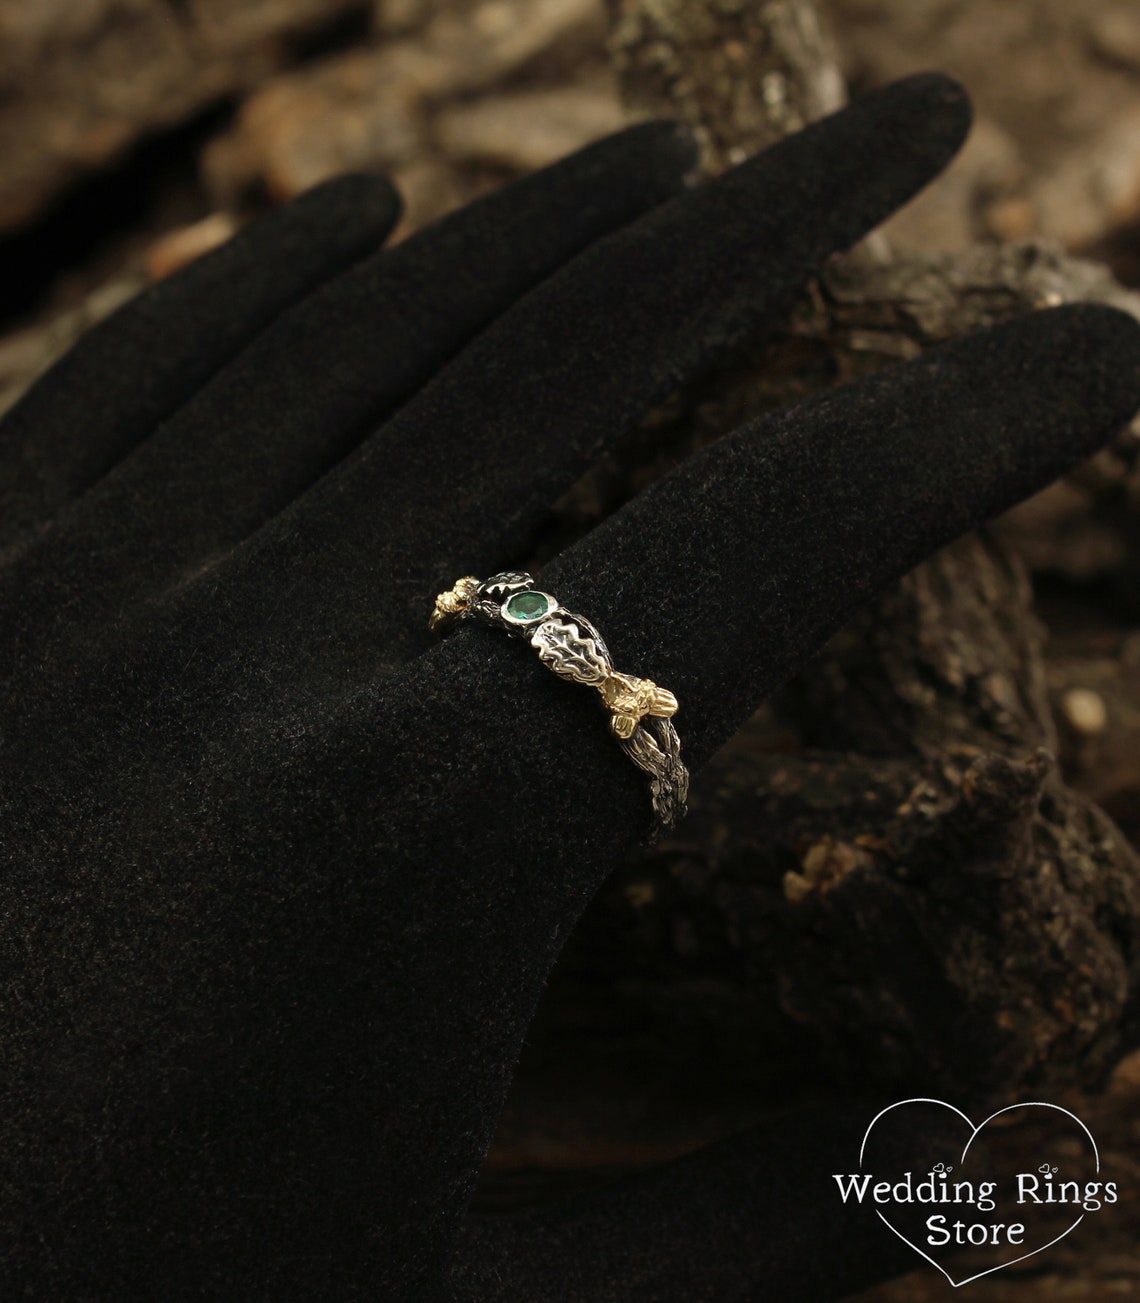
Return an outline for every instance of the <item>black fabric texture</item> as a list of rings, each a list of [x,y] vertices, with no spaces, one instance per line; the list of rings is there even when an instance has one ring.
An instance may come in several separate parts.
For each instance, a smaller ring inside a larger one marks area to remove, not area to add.
[[[153,327],[163,393],[153,401],[101,372],[137,365],[141,306],[129,306],[47,376],[0,430],[0,510],[12,533],[0,570],[0,806],[4,816],[0,961],[0,1296],[63,1299],[712,1299],[834,1297],[901,1266],[893,1244],[869,1251],[864,1227],[832,1228],[834,1251],[807,1265],[772,1251],[775,1216],[789,1242],[805,1245],[818,1218],[817,1180],[852,1121],[843,1110],[805,1129],[804,1182],[757,1169],[763,1137],[693,1158],[586,1206],[459,1235],[468,1200],[543,981],[576,917],[649,819],[643,780],[611,741],[593,695],[556,680],[522,644],[476,627],[432,645],[425,624],[433,596],[461,574],[486,574],[519,561],[554,500],[652,405],[784,314],[814,266],[859,238],[931,179],[960,146],[970,114],[956,84],[926,75],[877,92],[709,184],[686,189],[691,150],[676,128],[654,123],[621,134],[361,261],[395,209],[377,182],[345,181],[299,201],[322,243],[356,186],[378,212],[285,299],[253,295],[246,328],[217,339],[214,281],[227,256],[251,286],[278,282],[259,261],[294,260],[292,210],[182,274],[178,330]],[[1040,313],[745,427],[676,470],[547,567],[541,582],[601,627],[619,666],[676,690],[687,759],[695,769],[870,594],[963,531],[1046,484],[1113,436],[1140,403],[1140,327],[1119,313],[1085,307]],[[734,1193],[758,1214],[737,1219],[697,1295],[691,1270],[647,1274],[637,1265],[697,1201]],[[83,423],[105,384],[112,408],[93,452]],[[510,1249],[527,1224],[541,1228],[550,1257]]]
[[[657,1299],[690,1303],[749,1303],[771,1297],[810,1303],[834,1298],[838,1280],[848,1292],[914,1268],[914,1252],[884,1229],[871,1205],[840,1207],[833,1175],[854,1165],[866,1128],[884,1102],[856,1098],[841,1107],[805,1103],[735,1137],[617,1182],[607,1191],[557,1201],[520,1214],[468,1218],[462,1232],[455,1284],[464,1303],[511,1299],[557,1300],[561,1303],[651,1303]],[[960,1148],[959,1136],[920,1109],[916,1118],[899,1122],[876,1156],[877,1170],[922,1170]]]
[[[219,249],[144,292],[92,330],[28,393],[4,421],[0,488],[4,509],[0,524],[0,548],[50,518],[64,503],[92,484],[195,392],[214,372],[286,307],[383,242],[399,215],[399,198],[388,182],[379,176],[349,176],[326,183],[249,227]]]

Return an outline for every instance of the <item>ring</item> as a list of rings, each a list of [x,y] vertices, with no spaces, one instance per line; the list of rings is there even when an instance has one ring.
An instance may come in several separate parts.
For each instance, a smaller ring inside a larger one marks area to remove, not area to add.
[[[675,695],[651,681],[616,672],[603,638],[589,621],[564,609],[553,596],[536,588],[532,576],[524,572],[504,572],[482,581],[470,576],[459,579],[451,589],[437,597],[429,624],[432,631],[441,632],[460,620],[472,619],[501,628],[513,635],[526,638],[537,651],[541,661],[561,677],[596,688],[609,712],[610,730],[636,765],[648,775],[654,818],[649,842],[672,829],[685,811],[690,775],[680,757],[680,740],[671,719],[679,707]]]

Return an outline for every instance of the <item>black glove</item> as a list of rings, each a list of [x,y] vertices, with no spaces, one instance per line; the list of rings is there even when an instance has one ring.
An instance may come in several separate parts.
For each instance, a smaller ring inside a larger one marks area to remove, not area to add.
[[[963,139],[969,110],[952,82],[924,76],[879,92],[704,187],[681,194],[691,154],[675,128],[651,124],[619,135],[355,264],[384,238],[397,206],[384,182],[350,178],[316,190],[128,306],[92,333],[33,389],[0,428],[3,885],[3,1057],[0,1063],[0,1297],[47,1299],[683,1300],[827,1297],[908,1262],[891,1243],[821,1207],[840,1135],[854,1145],[867,1118],[813,1117],[814,1144],[759,1134],[668,1167],[596,1200],[461,1230],[466,1203],[543,980],[577,915],[649,818],[643,779],[611,740],[593,694],[555,679],[524,645],[473,626],[432,647],[425,624],[435,594],[463,574],[485,575],[519,562],[553,501],[647,409],[786,310],[813,266],[854,242],[937,173]],[[676,691],[686,758],[695,768],[868,596],[959,533],[1041,487],[1111,437],[1140,403],[1140,329],[1122,314],[1093,308],[1053,310],[966,341],[740,430],[682,466],[544,569],[541,583],[603,630],[617,663]]]

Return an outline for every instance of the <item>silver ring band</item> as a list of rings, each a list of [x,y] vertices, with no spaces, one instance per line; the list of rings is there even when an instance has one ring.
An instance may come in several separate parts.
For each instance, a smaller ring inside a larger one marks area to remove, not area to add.
[[[633,762],[648,775],[654,818],[650,841],[671,830],[685,812],[690,775],[680,757],[680,740],[671,719],[679,707],[675,696],[652,682],[617,672],[603,638],[588,620],[563,608],[553,596],[536,588],[533,577],[524,572],[504,572],[482,581],[468,576],[457,581],[453,588],[437,597],[430,624],[437,632],[462,619],[476,619],[528,640],[544,663],[561,677],[596,688],[610,713],[610,729]]]

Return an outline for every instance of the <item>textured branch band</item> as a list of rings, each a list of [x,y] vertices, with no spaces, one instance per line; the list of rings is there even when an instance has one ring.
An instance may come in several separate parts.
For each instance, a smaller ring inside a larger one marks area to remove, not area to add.
[[[458,620],[475,619],[504,629],[528,640],[546,665],[559,676],[597,689],[610,714],[610,729],[633,762],[648,775],[654,818],[650,841],[670,830],[685,811],[690,775],[680,757],[680,739],[671,720],[679,705],[673,694],[649,680],[617,672],[602,636],[587,619],[565,610],[554,597],[535,588],[533,577],[524,572],[503,572],[483,581],[470,576],[459,579],[450,591],[438,595],[429,626],[441,632]]]

